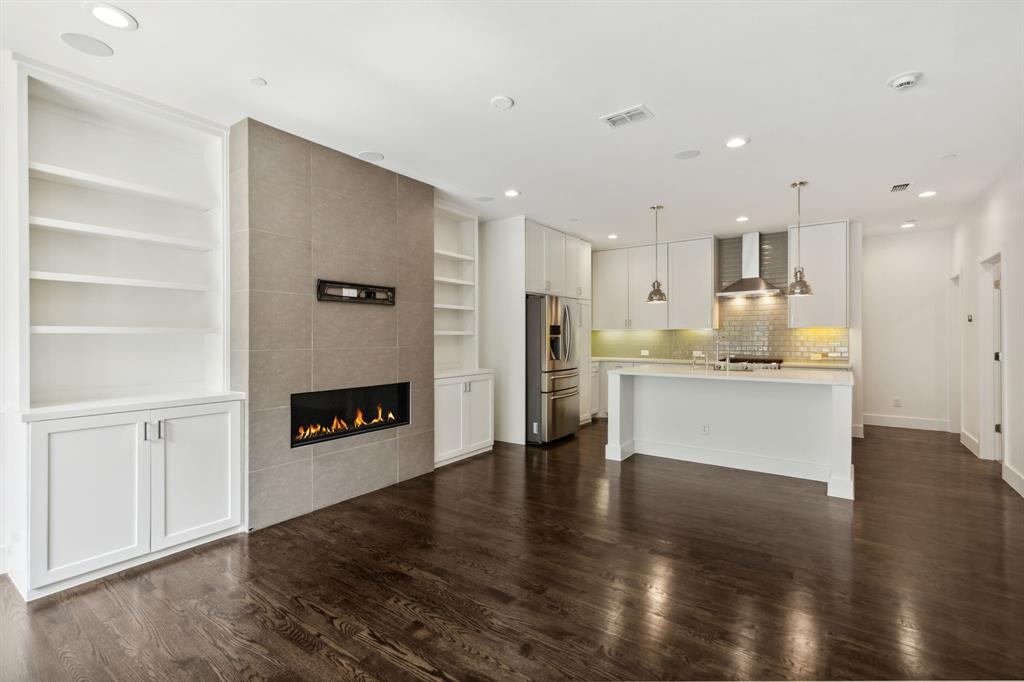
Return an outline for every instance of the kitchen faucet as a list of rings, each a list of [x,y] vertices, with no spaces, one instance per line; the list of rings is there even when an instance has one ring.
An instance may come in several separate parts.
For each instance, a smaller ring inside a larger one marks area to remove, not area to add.
[[[715,339],[715,363],[718,363],[720,357],[720,344],[724,344],[726,348],[725,363],[725,371],[729,372],[730,366],[730,357],[728,351],[728,339],[721,336],[722,335],[717,335]]]

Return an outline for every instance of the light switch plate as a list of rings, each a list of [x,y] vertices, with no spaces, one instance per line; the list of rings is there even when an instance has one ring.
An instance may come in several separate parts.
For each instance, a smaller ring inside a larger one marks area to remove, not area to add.
[[[645,349],[640,351],[640,355],[643,357],[648,357],[650,354],[649,350],[648,350]]]

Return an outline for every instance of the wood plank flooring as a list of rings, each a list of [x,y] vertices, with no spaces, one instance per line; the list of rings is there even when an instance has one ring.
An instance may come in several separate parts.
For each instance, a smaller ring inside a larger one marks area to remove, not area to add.
[[[596,424],[554,449],[510,447],[240,538],[228,539],[25,606],[5,577],[0,580],[0,680],[407,680],[1024,678],[1024,501],[999,479],[999,464],[979,461],[947,434],[871,427],[855,447],[856,503],[826,497],[822,484],[640,456],[619,464],[603,460],[604,424]]]

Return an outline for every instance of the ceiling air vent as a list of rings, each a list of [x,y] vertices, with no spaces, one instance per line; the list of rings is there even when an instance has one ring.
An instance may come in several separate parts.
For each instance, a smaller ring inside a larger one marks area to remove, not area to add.
[[[653,115],[647,107],[643,105],[638,105],[630,108],[599,117],[611,127],[615,128],[653,118]]]
[[[891,188],[890,192],[900,192],[904,191],[910,187],[910,183],[903,183],[899,184],[894,184]]]

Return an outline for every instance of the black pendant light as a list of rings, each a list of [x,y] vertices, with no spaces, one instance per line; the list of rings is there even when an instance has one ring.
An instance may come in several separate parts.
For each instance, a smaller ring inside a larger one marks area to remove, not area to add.
[[[790,284],[788,290],[788,296],[795,297],[809,296],[813,294],[812,288],[805,278],[804,270],[801,263],[800,239],[801,235],[801,189],[809,183],[806,181],[799,181],[791,183],[791,188],[796,189],[797,195],[797,210],[798,222],[796,231],[797,245],[797,261],[793,271],[793,280]]]
[[[652,288],[648,295],[646,303],[663,303],[667,302],[667,296],[661,287],[661,283],[658,279],[658,214],[664,208],[661,204],[649,207],[654,212],[655,220],[655,278],[652,284]]]

